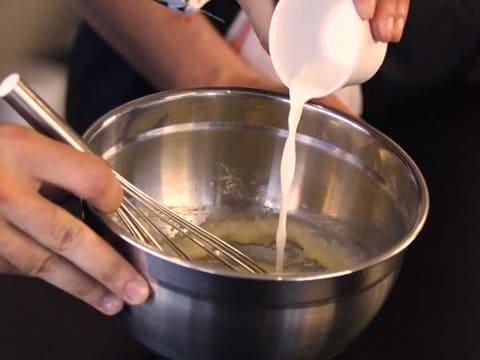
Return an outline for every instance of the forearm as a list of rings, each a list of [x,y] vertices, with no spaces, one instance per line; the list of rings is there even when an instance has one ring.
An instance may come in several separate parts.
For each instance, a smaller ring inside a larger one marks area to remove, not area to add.
[[[180,88],[184,87],[243,85],[237,81],[254,82],[258,76],[224,40],[202,15],[187,16],[159,5],[150,0],[74,0],[86,20],[101,36],[154,85],[159,88]]]
[[[264,78],[250,67],[235,50],[234,51],[202,15],[187,16],[168,9],[149,0],[75,0],[87,21],[121,54],[140,72],[158,88],[180,88],[206,86],[245,86],[287,93],[288,91],[282,84],[272,82]],[[334,95],[317,101],[349,113],[349,111]]]

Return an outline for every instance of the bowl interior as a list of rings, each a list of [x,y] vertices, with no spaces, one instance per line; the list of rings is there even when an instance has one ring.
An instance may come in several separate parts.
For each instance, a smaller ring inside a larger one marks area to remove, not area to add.
[[[217,235],[232,242],[266,262],[273,261],[275,250],[274,237],[281,194],[279,174],[281,152],[287,135],[286,124],[289,104],[285,99],[274,95],[237,90],[199,90],[192,92],[156,95],[135,101],[102,118],[86,133],[86,138],[95,151],[103,155],[115,169],[140,188],[187,219],[206,227]],[[288,224],[290,244],[287,248],[286,266],[293,272],[334,272],[354,269],[396,254],[408,246],[422,226],[428,206],[426,189],[422,176],[410,158],[393,142],[367,125],[361,124],[321,107],[307,105],[304,111],[297,137],[297,159]],[[175,237],[175,233],[167,226],[165,230]],[[177,240],[194,252],[182,239]]]

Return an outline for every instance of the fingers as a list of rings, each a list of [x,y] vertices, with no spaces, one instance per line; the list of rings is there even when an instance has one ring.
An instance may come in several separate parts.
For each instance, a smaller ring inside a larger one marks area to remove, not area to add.
[[[39,277],[82,299],[107,314],[115,313],[121,309],[124,301],[130,304],[138,304],[145,301],[149,293],[148,284],[133,267],[91,229],[65,210],[52,203],[38,193],[42,183],[49,183],[57,185],[89,201],[95,206],[105,211],[114,211],[118,206],[122,197],[121,188],[106,163],[95,156],[81,153],[65,145],[39,135],[31,130],[17,126],[0,124],[0,260],[0,270],[10,271],[15,268],[30,275]]]
[[[8,258],[10,263],[23,273],[28,275],[37,277],[42,279],[80,299],[107,315],[112,315],[117,313],[123,308],[123,301],[70,263],[54,253],[36,243],[33,239],[22,233],[1,219],[0,224],[0,229],[2,236],[0,239],[0,257]]]
[[[410,0],[353,0],[359,14],[363,19],[370,20],[373,35],[376,40],[384,42],[396,42],[400,41],[402,36],[409,10]]]
[[[79,220],[63,209],[50,202],[35,192],[16,192],[12,189],[7,201],[5,196],[0,203],[0,211],[7,218],[9,222],[28,236],[33,238],[50,251],[52,255],[47,260],[48,273],[50,282],[55,271],[64,263],[59,259],[64,258],[97,281],[119,297],[130,304],[138,304],[144,302],[148,296],[149,290],[147,283],[135,270],[132,266],[92,230]],[[43,276],[44,270],[39,271],[34,269],[27,272],[33,275]],[[42,266],[42,261],[36,261]],[[3,256],[10,261],[9,257]],[[52,262],[55,266],[48,264]]]
[[[362,19],[367,20],[371,20],[373,17],[375,13],[376,4],[377,0],[353,0],[355,4],[358,13]]]
[[[0,154],[8,154],[10,163],[42,182],[46,182],[62,188],[86,200],[99,209],[108,212],[114,211],[120,204],[122,197],[122,190],[110,169],[104,161],[97,156],[82,153],[66,145],[43,136],[29,129],[8,125],[0,125]]]
[[[391,0],[378,0],[375,14],[371,22],[372,33],[377,40],[387,42],[399,42],[402,36],[409,8],[409,0],[399,0],[395,1]]]

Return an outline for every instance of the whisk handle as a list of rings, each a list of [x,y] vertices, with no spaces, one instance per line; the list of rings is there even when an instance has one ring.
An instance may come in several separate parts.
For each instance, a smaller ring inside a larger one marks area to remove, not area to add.
[[[83,152],[92,152],[89,148],[78,134],[33,90],[21,80],[19,75],[15,73],[6,77],[0,84],[0,97],[4,98],[9,105],[19,113],[33,128],[42,133],[67,143],[76,149]]]

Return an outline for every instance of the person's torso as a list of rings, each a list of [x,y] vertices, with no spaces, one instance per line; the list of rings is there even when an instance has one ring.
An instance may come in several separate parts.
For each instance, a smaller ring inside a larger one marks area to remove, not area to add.
[[[461,78],[472,54],[478,46],[480,34],[480,0],[420,0],[411,2],[411,8],[403,39],[399,44],[391,44],[385,61],[377,75],[364,86],[367,112],[380,114],[390,107],[408,103],[419,97],[440,91]],[[80,130],[84,130],[90,122],[112,108],[132,99],[163,89],[155,89],[113,50],[109,46],[103,39],[87,26],[83,25],[79,32],[72,52],[67,110],[68,119]],[[239,9],[235,0],[212,0],[204,9],[224,21],[211,18],[212,23],[223,35],[227,32]]]

